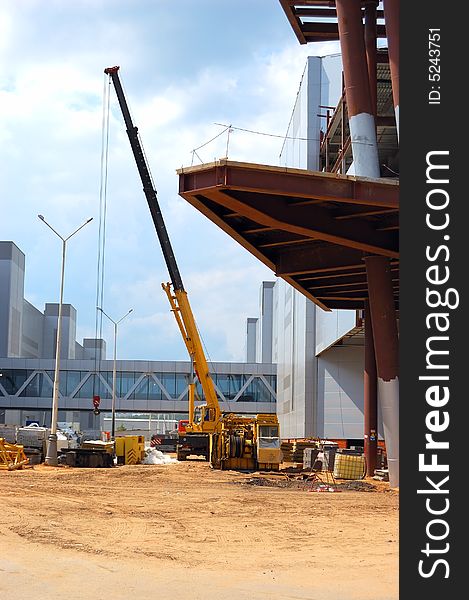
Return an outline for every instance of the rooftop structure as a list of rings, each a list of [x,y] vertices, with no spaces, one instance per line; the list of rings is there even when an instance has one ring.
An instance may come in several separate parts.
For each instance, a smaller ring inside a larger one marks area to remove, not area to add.
[[[397,181],[390,179],[375,180],[320,172],[235,162],[221,160],[216,162],[178,170],[180,195],[237,241],[273,271],[319,306],[327,310],[336,308],[363,309],[367,294],[367,286],[364,256],[370,253],[390,257],[396,304],[398,299],[398,236],[399,186]]]
[[[319,42],[339,40],[339,33],[337,19],[337,12],[334,0],[280,0],[280,3],[300,44],[305,44],[311,42]],[[384,11],[380,10],[377,13],[378,24],[377,25],[377,36],[381,38],[386,38],[386,33],[384,22]],[[361,10],[365,15],[365,7],[363,6]]]

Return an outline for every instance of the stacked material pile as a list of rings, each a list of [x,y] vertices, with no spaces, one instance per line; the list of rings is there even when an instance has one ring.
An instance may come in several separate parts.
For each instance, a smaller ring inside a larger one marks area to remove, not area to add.
[[[3,438],[5,442],[12,444],[16,444],[16,439],[18,426],[14,425],[10,425],[0,424],[0,438]]]
[[[314,440],[296,440],[292,441],[283,441],[281,445],[281,449],[283,456],[283,462],[303,463],[303,456],[305,448],[318,448],[318,443]]]

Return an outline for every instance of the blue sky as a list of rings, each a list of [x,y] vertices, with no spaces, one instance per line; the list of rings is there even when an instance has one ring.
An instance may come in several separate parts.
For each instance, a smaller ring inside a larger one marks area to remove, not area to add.
[[[191,162],[191,151],[221,131],[216,122],[271,133],[285,133],[307,55],[336,52],[337,44],[300,46],[277,0],[47,0],[0,1],[0,239],[14,241],[26,255],[25,297],[42,310],[45,303],[59,300],[60,242],[36,217],[39,212],[63,235],[67,235],[90,216],[95,220],[68,243],[64,300],[73,304],[78,310],[77,338],[94,337],[98,235],[102,106],[104,68],[118,63],[135,123],[139,128],[173,246],[201,333],[212,360],[243,360],[246,317],[257,316],[261,281],[275,279],[271,272],[178,196],[176,169]],[[119,328],[118,354],[122,359],[186,360],[186,351],[160,285],[168,277],[112,88],[104,299],[104,310],[117,320],[132,307],[134,311]],[[282,140],[236,132],[231,134],[228,158],[277,165]],[[205,163],[225,155],[226,135],[198,152]],[[103,334],[111,347],[113,330],[104,322]]]

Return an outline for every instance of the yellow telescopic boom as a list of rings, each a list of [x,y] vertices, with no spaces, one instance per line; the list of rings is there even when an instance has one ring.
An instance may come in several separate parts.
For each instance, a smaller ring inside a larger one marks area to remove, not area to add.
[[[193,361],[196,374],[203,390],[206,402],[205,412],[202,429],[205,431],[213,430],[219,420],[221,412],[213,381],[209,369],[195,321],[190,305],[187,294],[184,290],[178,290],[173,293],[171,283],[161,284],[167,295],[173,313],[175,317],[189,354]],[[189,415],[189,420],[192,424],[194,420],[193,415]]]

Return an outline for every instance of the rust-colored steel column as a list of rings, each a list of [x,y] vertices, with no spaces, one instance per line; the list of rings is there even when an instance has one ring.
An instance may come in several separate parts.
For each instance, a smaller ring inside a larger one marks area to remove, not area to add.
[[[365,41],[366,53],[368,72],[368,76],[370,88],[370,96],[373,114],[376,120],[377,114],[377,11],[378,1],[374,0],[368,0],[365,5]]]
[[[378,396],[382,413],[390,481],[391,487],[397,487],[399,483],[399,370],[398,336],[396,315],[389,258],[381,256],[369,256],[365,258],[370,308],[378,379]]]
[[[380,178],[380,173],[374,116],[370,92],[363,25],[362,20],[361,3],[357,0],[336,0],[336,8],[344,74],[346,95],[349,117],[349,124],[353,158],[353,172],[357,175],[375,178]]]
[[[364,419],[365,423],[364,432],[364,449],[368,476],[373,476],[376,468],[377,458],[378,435],[377,428],[377,375],[372,323],[369,302],[365,301],[365,358],[364,381]]]
[[[399,58],[400,36],[399,21],[400,23],[400,0],[384,0],[385,25],[388,43],[388,49],[394,104],[398,137],[399,135]]]

